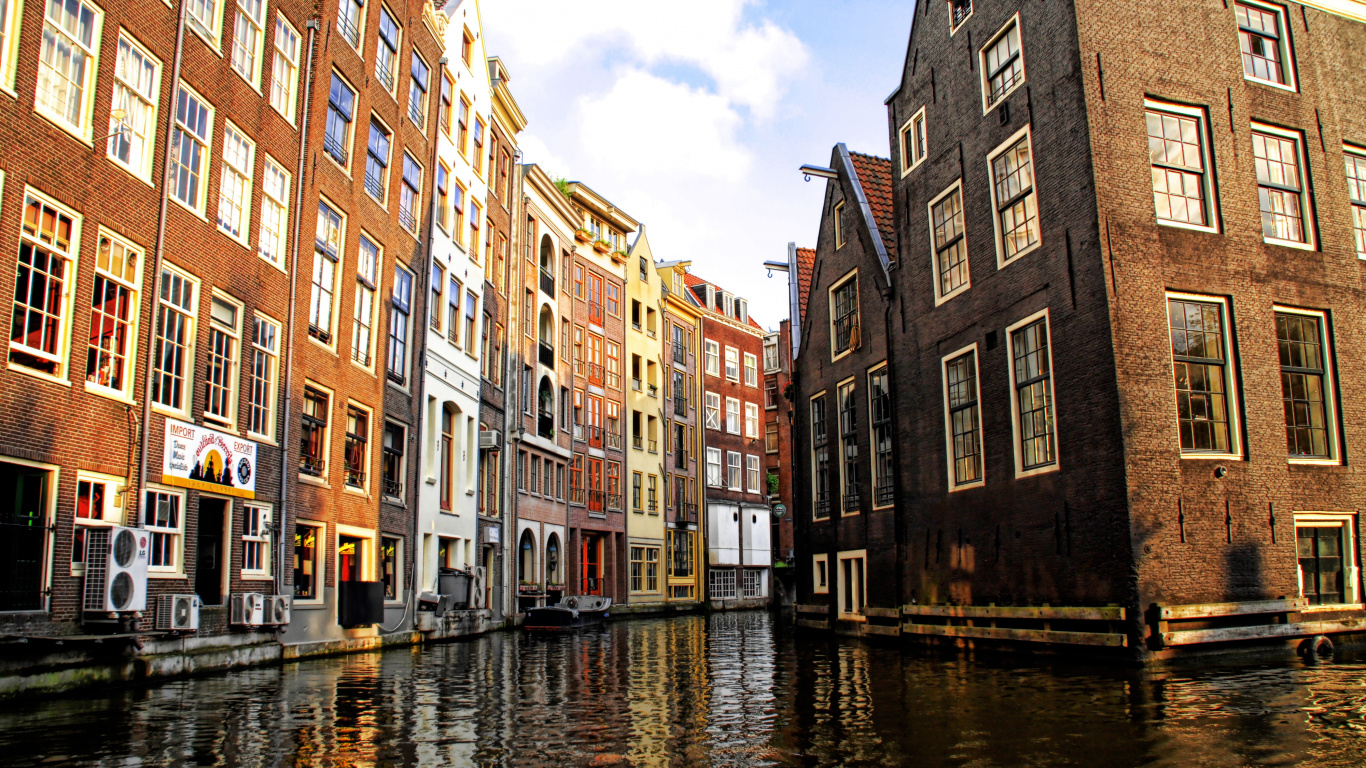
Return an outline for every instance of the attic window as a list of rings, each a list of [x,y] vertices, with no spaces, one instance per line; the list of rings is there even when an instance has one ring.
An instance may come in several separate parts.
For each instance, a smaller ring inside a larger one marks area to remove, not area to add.
[[[845,238],[842,219],[843,219],[844,201],[837,203],[834,209],[833,224],[836,247],[837,249],[841,247],[845,244]]]
[[[949,0],[951,33],[957,30],[973,13],[973,6],[971,0]]]

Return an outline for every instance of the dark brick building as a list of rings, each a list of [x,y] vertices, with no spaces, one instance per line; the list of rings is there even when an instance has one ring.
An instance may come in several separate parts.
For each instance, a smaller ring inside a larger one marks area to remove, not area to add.
[[[834,558],[848,547],[846,519],[812,520],[822,500],[799,488],[798,536],[804,559],[827,555],[837,599],[829,610],[849,626],[909,603],[905,633],[1116,645],[1137,649],[1348,631],[1361,620],[1357,520],[1363,490],[1350,471],[1351,447],[1361,440],[1358,397],[1341,387],[1358,369],[1360,286],[1366,132],[1350,70],[1366,29],[1345,5],[1249,3],[927,3],[917,10],[900,85],[888,100],[892,202],[886,272],[880,275],[853,179],[865,170],[835,151],[798,358],[798,403],[839,384],[831,332],[849,309],[830,305],[856,254],[861,256],[856,308],[861,357],[886,356],[894,430],[894,506],[885,526],[866,524],[896,554],[866,559],[866,597],[848,592]],[[1045,636],[1035,623],[972,626],[971,618],[1010,619],[1003,611],[948,610],[935,606],[1044,605],[1088,608],[1029,615],[1066,622],[1068,635]],[[796,444],[811,445],[811,416],[799,408]],[[820,599],[812,561],[801,599]],[[836,222],[860,241],[843,256]]]

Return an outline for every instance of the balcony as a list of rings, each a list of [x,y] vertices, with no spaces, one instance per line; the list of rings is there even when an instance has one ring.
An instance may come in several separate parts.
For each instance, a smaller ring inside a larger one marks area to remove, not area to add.
[[[399,222],[403,227],[411,232],[417,233],[417,220],[412,210],[404,206],[400,206],[398,213]]]
[[[540,290],[553,298],[555,295],[555,280],[552,274],[542,268],[540,271]]]
[[[359,347],[354,347],[352,354],[352,359],[358,364],[364,367],[369,367],[371,362],[371,356],[368,351]]]
[[[673,507],[673,522],[680,524],[697,524],[698,520],[698,509],[695,503],[676,501]]]
[[[685,395],[679,394],[675,394],[673,401],[673,412],[676,417],[686,418],[688,414],[688,402]]]
[[[654,454],[658,454],[658,441],[653,439],[648,441],[648,449],[649,453]]]
[[[673,352],[673,360],[676,365],[686,365],[687,354],[685,345],[680,341],[676,340],[672,342]]]
[[[602,303],[596,302],[588,302],[589,323],[594,323],[600,326],[604,325],[604,307]]]
[[[603,513],[605,510],[606,494],[600,490],[588,490],[586,494],[587,496],[587,508],[590,513]]]
[[[554,417],[551,412],[541,411],[538,415],[538,436],[553,440],[555,436],[554,423]]]
[[[538,359],[541,365],[553,370],[555,365],[555,353],[553,344],[548,343],[543,340],[538,343]]]
[[[386,477],[382,479],[382,488],[384,495],[395,498],[402,498],[403,492],[403,484],[401,480],[393,478]]]
[[[393,93],[395,82],[395,78],[393,70],[393,55],[390,53],[390,59],[385,63],[380,63],[375,69],[376,78],[381,84],[386,92]]]
[[[606,493],[605,499],[607,510],[613,512],[623,512],[623,495],[619,493]]]
[[[620,431],[608,430],[605,433],[606,447],[613,450],[619,451],[623,450],[623,436]]]
[[[587,366],[587,379],[589,384],[601,387],[604,383],[604,368],[601,364],[589,363]]]
[[[336,22],[337,27],[353,47],[359,47],[360,39],[360,33],[354,22],[344,14],[339,14]],[[197,21],[194,16],[190,15],[191,20]]]
[[[347,466],[345,476],[345,484],[350,487],[358,489],[364,488],[366,475],[365,471],[361,468],[351,466]]]
[[[831,493],[828,491],[817,492],[814,507],[814,517],[819,518],[827,518],[830,513]]]
[[[423,105],[419,100],[410,98],[408,113],[409,118],[419,130],[425,130],[425,116],[423,113]]]
[[[648,384],[648,395],[653,398],[658,398],[658,386],[652,383],[653,384]]]
[[[589,425],[584,428],[587,444],[593,448],[603,448],[603,429],[599,426],[595,426]]]
[[[857,510],[860,506],[860,494],[858,489],[855,485],[854,487],[846,487],[842,496],[842,509],[846,512]]]
[[[364,179],[364,188],[375,200],[383,202],[384,198],[384,185],[379,173],[373,173],[367,170]]]
[[[347,162],[347,150],[342,141],[326,132],[323,138],[324,150],[340,164],[345,166]]]
[[[322,476],[325,470],[325,461],[321,458],[304,454],[300,456],[300,473],[311,476],[318,477]]]
[[[643,436],[639,434],[632,435],[632,447],[637,450],[643,450],[644,441]]]

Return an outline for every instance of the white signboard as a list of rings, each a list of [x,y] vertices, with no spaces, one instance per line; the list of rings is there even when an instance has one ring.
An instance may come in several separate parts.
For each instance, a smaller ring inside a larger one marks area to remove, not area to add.
[[[164,462],[162,480],[165,484],[251,499],[255,498],[257,444],[231,434],[167,418],[166,425]]]

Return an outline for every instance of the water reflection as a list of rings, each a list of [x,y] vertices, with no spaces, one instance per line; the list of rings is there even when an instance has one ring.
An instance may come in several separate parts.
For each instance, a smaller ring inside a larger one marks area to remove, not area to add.
[[[1366,765],[1366,663],[1214,669],[1195,674],[1152,674],[921,656],[888,646],[792,635],[785,625],[760,612],[617,622],[603,631],[542,640],[510,632],[447,645],[340,658],[0,709],[0,765],[432,766],[989,766]]]

